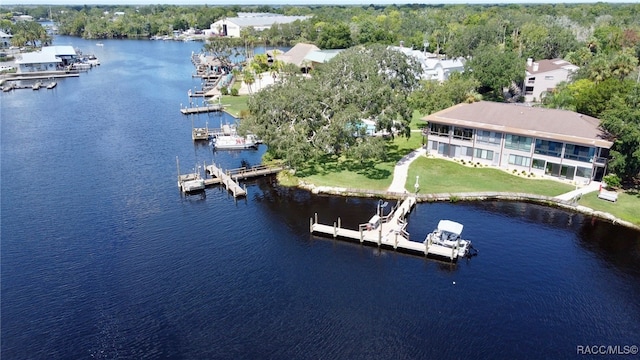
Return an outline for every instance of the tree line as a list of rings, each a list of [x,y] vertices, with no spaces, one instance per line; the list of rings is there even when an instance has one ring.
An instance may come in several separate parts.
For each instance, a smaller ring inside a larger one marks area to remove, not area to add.
[[[294,76],[285,76],[290,88],[274,87],[253,97],[250,102],[251,116],[247,122],[269,127],[267,114],[277,110],[276,105],[288,110],[276,117],[284,122],[276,127],[283,130],[288,120],[291,132],[282,131],[282,139],[274,139],[270,151],[295,163],[322,153],[355,156],[383,156],[382,146],[378,140],[359,137],[346,141],[345,133],[358,133],[351,123],[335,126],[345,119],[367,119],[371,108],[380,110],[380,129],[395,124],[404,129],[411,114],[395,103],[385,105],[379,101],[405,100],[411,108],[427,114],[464,101],[487,100],[504,101],[504,89],[521,88],[527,57],[535,60],[563,58],[581,68],[571,80],[543,96],[542,106],[572,110],[603,119],[602,127],[615,143],[609,168],[625,181],[632,181],[640,171],[640,94],[638,68],[640,53],[640,4],[597,4],[428,5],[243,7],[239,6],[94,6],[50,7],[24,7],[11,9],[39,17],[52,15],[62,34],[93,38],[114,37],[146,37],[189,28],[207,28],[220,18],[236,16],[238,12],[269,12],[287,15],[312,15],[310,19],[289,24],[281,24],[260,32],[250,28],[242,31],[239,41],[245,46],[286,46],[301,42],[313,43],[322,49],[354,48],[315,74],[312,81],[301,82]],[[397,59],[380,50],[380,46],[394,44],[453,57],[466,57],[465,72],[441,84],[432,82],[409,83],[410,92],[403,87],[389,89],[380,81],[379,74],[369,73],[356,54],[369,54],[376,65],[385,67]],[[322,82],[329,73],[337,78],[332,94],[328,94]],[[208,51],[229,49],[219,38],[207,44]],[[288,151],[283,144],[291,145],[292,139],[303,139],[301,149]],[[328,129],[337,142],[332,144],[320,134],[319,129]],[[296,106],[278,101],[289,97],[303,99]],[[351,74],[365,84],[354,86],[352,78],[340,74]],[[330,102],[337,97],[351,100],[348,104]],[[245,77],[251,82],[253,74],[245,69]],[[355,76],[353,69],[364,72],[364,77]],[[301,105],[319,101],[319,107]],[[369,101],[372,108],[361,105]]]

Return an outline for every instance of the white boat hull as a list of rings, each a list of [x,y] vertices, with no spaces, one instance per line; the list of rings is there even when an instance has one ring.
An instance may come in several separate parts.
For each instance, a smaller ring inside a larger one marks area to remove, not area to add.
[[[204,190],[205,188],[205,183],[203,179],[195,179],[193,180],[185,181],[181,183],[182,190],[186,193]]]
[[[258,144],[252,138],[248,137],[244,137],[233,135],[222,135],[215,138],[212,143],[214,149],[225,150],[240,150],[253,148],[257,148]]]

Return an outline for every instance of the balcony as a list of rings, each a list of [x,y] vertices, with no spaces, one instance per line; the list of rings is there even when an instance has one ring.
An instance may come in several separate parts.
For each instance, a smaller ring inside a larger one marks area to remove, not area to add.
[[[608,159],[609,158],[603,157],[596,157],[595,160],[595,164],[604,165],[607,163]]]

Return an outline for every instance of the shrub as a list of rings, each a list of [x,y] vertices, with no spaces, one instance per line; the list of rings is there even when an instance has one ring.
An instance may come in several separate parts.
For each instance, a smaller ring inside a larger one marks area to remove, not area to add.
[[[238,92],[239,92],[237,88],[232,88],[231,91],[231,95],[234,96],[238,96]]]
[[[621,181],[619,177],[615,174],[611,174],[604,176],[604,178],[603,179],[607,186],[613,188],[617,188],[621,186]]]
[[[224,95],[228,95],[229,93],[229,92],[227,87],[224,87],[220,89],[221,94]]]

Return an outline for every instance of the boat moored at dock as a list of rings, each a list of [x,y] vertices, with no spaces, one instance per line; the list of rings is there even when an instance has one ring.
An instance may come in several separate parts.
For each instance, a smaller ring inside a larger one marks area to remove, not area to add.
[[[427,235],[424,241],[425,246],[428,248],[430,253],[436,255],[446,257],[453,259],[468,256],[473,248],[471,242],[460,238],[464,226],[462,224],[449,220],[440,220],[436,229]]]
[[[380,210],[380,204],[376,214],[365,224],[360,224],[357,230],[353,230],[342,228],[340,218],[331,225],[318,224],[317,213],[310,221],[310,233],[357,241],[363,244],[374,245],[380,247],[392,248],[396,250],[427,256],[434,256],[455,261],[461,257],[471,255],[471,242],[467,240],[461,240],[459,236],[462,230],[463,225],[447,220],[441,221],[438,227],[439,235],[429,234],[424,242],[410,241],[410,235],[406,229],[407,225],[406,216],[416,204],[416,198],[409,196],[394,206],[388,215],[383,215]]]
[[[205,190],[205,180],[201,178],[201,176],[197,173],[192,174],[179,175],[178,185],[184,193],[191,193]]]
[[[236,134],[231,134],[229,135],[220,135],[215,137],[212,141],[212,145],[214,149],[223,150],[235,150],[252,149],[257,149],[258,145],[259,144],[254,135],[248,134],[250,135],[243,136]]]

